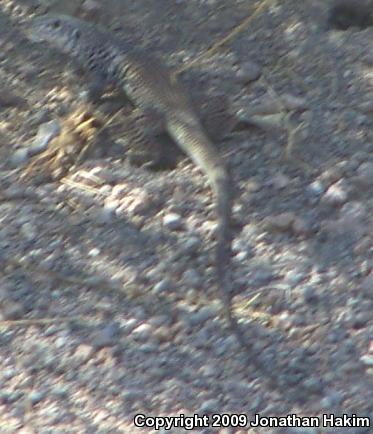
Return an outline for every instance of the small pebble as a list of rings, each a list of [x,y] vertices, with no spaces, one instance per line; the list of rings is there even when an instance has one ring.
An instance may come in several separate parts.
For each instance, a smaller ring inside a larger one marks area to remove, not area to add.
[[[198,412],[202,414],[211,413],[217,412],[219,408],[219,401],[216,399],[210,399],[203,402]]]
[[[200,247],[201,246],[201,242],[200,238],[196,237],[191,237],[187,239],[186,239],[182,246],[180,250],[183,255],[190,255],[190,256],[196,253]]]
[[[289,94],[284,94],[286,95],[282,95],[281,99],[286,109],[290,111],[296,110],[299,111],[306,110],[308,107],[307,101],[305,98]]]
[[[361,362],[366,366],[369,367],[373,367],[373,354],[371,355],[367,354],[360,357]]]
[[[373,273],[372,273],[365,277],[361,283],[361,288],[365,296],[370,298],[373,299]]]
[[[297,285],[302,281],[304,280],[306,276],[305,275],[303,272],[296,270],[290,270],[290,271],[286,273],[285,280],[288,283],[295,287]]]
[[[308,187],[308,191],[312,194],[316,196],[319,196],[325,192],[325,186],[321,180],[315,180],[315,181],[311,183]]]
[[[12,167],[17,167],[21,166],[25,164],[29,157],[28,150],[27,148],[20,148],[13,152],[13,153],[10,159],[10,164],[11,162]]]
[[[124,401],[131,401],[129,402],[140,400],[138,401],[143,401],[144,397],[144,391],[142,390],[133,389],[129,389],[124,391],[123,391],[121,395]]]
[[[321,379],[320,379],[316,377],[309,377],[311,378],[307,378],[303,383],[303,386],[311,393],[317,393],[321,392],[323,387],[322,384]]]
[[[202,308],[196,312],[191,314],[188,318],[188,323],[193,327],[197,326],[201,326],[203,324],[208,320],[215,317],[216,316],[216,312],[215,310],[210,308],[211,307],[204,307],[206,308]]]
[[[281,231],[286,231],[291,228],[291,226],[295,218],[295,217],[294,213],[290,212],[284,212],[284,213],[273,216],[266,218],[265,223],[266,227],[269,229]]]
[[[303,428],[290,428],[286,430],[286,434],[318,434],[319,432],[319,431],[311,427],[307,427]],[[276,434],[274,431],[273,434]]]
[[[81,6],[82,13],[85,19],[89,18],[91,20],[99,15],[101,11],[101,3],[94,0],[84,0]]]
[[[169,290],[171,287],[171,282],[168,278],[164,279],[155,284],[155,285],[153,288],[152,292],[156,294],[160,294],[164,292]]]
[[[292,225],[292,229],[295,235],[307,235],[311,234],[314,229],[311,222],[308,220],[304,219],[300,217],[296,217],[293,222]]]
[[[271,182],[274,188],[280,190],[284,189],[290,185],[291,181],[291,179],[287,176],[282,173],[279,172],[272,178]]]
[[[90,345],[86,344],[80,344],[76,349],[73,355],[73,358],[78,360],[82,363],[83,363],[90,359],[94,352],[94,348]]]
[[[117,339],[119,332],[119,328],[117,323],[116,322],[112,322],[104,327],[104,328],[96,333],[92,342],[92,345],[98,349],[109,346],[112,346],[116,344]]]
[[[262,73],[262,69],[261,66],[254,62],[248,61],[250,62],[242,62],[236,72],[236,77],[237,77],[239,81],[245,84],[258,80]]]
[[[171,230],[177,230],[182,228],[183,224],[183,220],[179,214],[173,213],[169,213],[164,216],[163,221],[164,226]]]
[[[11,90],[6,88],[3,86],[0,97],[0,107],[26,107],[27,105],[27,101],[22,97],[16,94]]]
[[[250,279],[251,283],[254,287],[258,287],[269,284],[272,280],[274,280],[276,276],[273,270],[269,267],[267,267],[263,265],[254,269]]]
[[[28,155],[32,156],[46,150],[51,140],[60,134],[61,130],[60,124],[57,120],[53,120],[48,122],[41,124],[38,129],[37,133],[31,144],[29,146],[28,151]]]
[[[104,210],[108,212],[114,214],[119,207],[120,205],[120,201],[117,199],[115,199],[111,196],[110,196],[104,200]]]
[[[34,240],[37,236],[37,230],[35,227],[35,225],[29,222],[25,222],[21,227],[21,234],[29,241],[30,241]]]
[[[357,170],[355,179],[355,183],[357,183],[359,187],[366,189],[367,188],[371,187],[373,184],[373,163],[371,162],[365,162],[361,164]]]
[[[300,289],[305,302],[310,304],[314,304],[318,302],[318,296],[316,291],[314,287],[310,285],[307,285]]]
[[[202,283],[201,277],[197,271],[193,269],[187,269],[183,274],[183,279],[185,282],[187,286],[194,288],[198,288]]]
[[[368,66],[373,67],[373,50],[370,50],[362,59],[363,62]]]
[[[3,302],[1,306],[0,315],[4,320],[14,320],[21,319],[25,313],[23,305],[16,301],[8,300],[4,302]]]
[[[100,253],[100,249],[97,248],[93,248],[88,252],[88,256],[93,257],[97,257],[101,252]]]
[[[149,324],[144,323],[140,325],[133,330],[131,334],[133,335],[136,340],[143,342],[147,341],[151,336],[153,332],[153,327]]]
[[[368,114],[373,113],[373,100],[372,98],[371,100],[360,103],[359,107],[360,111],[361,111]],[[372,97],[373,98],[373,94]]]
[[[111,195],[116,199],[120,199],[121,198],[127,193],[129,188],[127,184],[117,184],[113,186]]]
[[[32,405],[36,405],[37,404],[41,401],[42,401],[45,395],[43,392],[39,391],[33,391],[29,394],[29,398]]]
[[[10,368],[3,370],[2,375],[2,376],[4,380],[9,380],[13,378],[17,373],[16,369]]]
[[[96,222],[101,225],[109,224],[113,222],[115,217],[115,214],[114,214],[112,209],[100,208],[96,211],[95,216]]]
[[[346,185],[343,181],[340,181],[336,183],[331,185],[326,191],[322,197],[322,200],[325,204],[333,206],[340,206],[346,202],[348,198],[348,191]]]
[[[333,392],[321,399],[320,403],[320,407],[325,410],[329,410],[339,405],[342,399],[341,393],[337,392]]]

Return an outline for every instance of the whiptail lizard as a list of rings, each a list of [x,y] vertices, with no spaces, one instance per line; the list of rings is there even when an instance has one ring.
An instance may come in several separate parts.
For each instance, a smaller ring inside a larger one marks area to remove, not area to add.
[[[354,27],[360,29],[364,29],[373,26],[373,0],[334,0],[334,1],[328,12],[327,27],[329,29],[346,30],[351,27]]]
[[[237,337],[241,345],[249,347],[232,312],[231,299],[230,257],[231,253],[231,214],[233,195],[230,176],[223,160],[205,132],[186,93],[180,84],[173,80],[167,68],[156,59],[124,42],[120,41],[111,34],[94,25],[69,16],[59,15],[47,15],[35,18],[27,31],[28,38],[35,42],[46,42],[55,48],[73,57],[84,68],[90,72],[95,80],[94,90],[98,95],[108,84],[124,91],[135,107],[159,119],[164,129],[176,143],[207,175],[217,201],[218,227],[218,235],[216,255],[217,281],[222,294],[224,307],[230,327]]]

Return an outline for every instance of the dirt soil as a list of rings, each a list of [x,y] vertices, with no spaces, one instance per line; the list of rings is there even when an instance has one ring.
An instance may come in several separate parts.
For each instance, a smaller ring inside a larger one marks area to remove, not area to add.
[[[156,432],[152,427],[135,428],[134,416],[140,413],[150,416],[241,414],[248,418],[290,415],[319,417],[320,427],[211,427],[195,429],[202,433],[372,433],[373,404],[373,28],[336,31],[325,26],[329,1],[172,0],[40,1],[0,1],[0,91],[0,433],[113,433]],[[37,183],[22,177],[32,158],[47,143],[45,125],[63,131],[67,118],[82,107],[98,119],[113,112],[113,102],[83,102],[89,79],[70,59],[44,45],[29,42],[22,31],[34,15],[50,10],[73,14],[96,22],[135,44],[153,52],[174,70],[186,66],[238,26],[261,5],[259,12],[229,40],[180,75],[207,121],[212,119],[208,128],[231,169],[237,190],[234,214],[236,225],[232,256],[234,310],[253,349],[249,352],[241,348],[227,326],[214,275],[215,218],[213,200],[206,178],[184,157],[173,170],[155,171],[130,166],[125,157],[130,147],[119,114],[110,127],[91,126],[88,134],[72,135],[72,145],[97,133],[96,149],[59,180]],[[370,427],[323,427],[323,414],[370,417]],[[157,432],[188,432],[181,427]],[[209,101],[219,101],[211,109]]]

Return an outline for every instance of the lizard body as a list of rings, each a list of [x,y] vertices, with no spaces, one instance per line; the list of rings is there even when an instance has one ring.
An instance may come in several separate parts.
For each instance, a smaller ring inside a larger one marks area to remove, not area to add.
[[[111,34],[93,25],[73,17],[61,15],[45,15],[34,20],[28,31],[28,37],[35,42],[45,42],[76,59],[78,63],[90,72],[95,80],[94,93],[100,93],[106,85],[112,85],[123,90],[134,106],[145,113],[149,113],[161,122],[163,128],[176,143],[207,176],[217,201],[218,233],[216,256],[217,279],[222,295],[225,312],[230,326],[242,345],[248,346],[240,330],[231,308],[231,297],[229,271],[229,266],[231,243],[231,230],[230,225],[233,194],[230,176],[223,160],[205,132],[186,93],[180,84],[173,80],[167,68],[155,58],[124,42],[120,41]]]
[[[373,26],[373,0],[334,0],[334,1],[328,12],[327,27],[329,29],[334,28],[338,30],[346,30],[351,27],[355,27],[359,29],[364,29]]]

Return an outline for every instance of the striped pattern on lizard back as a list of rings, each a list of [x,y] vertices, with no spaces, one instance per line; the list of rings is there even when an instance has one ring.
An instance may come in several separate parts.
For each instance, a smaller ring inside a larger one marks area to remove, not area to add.
[[[183,87],[171,78],[170,72],[160,61],[125,42],[121,42],[111,34],[93,25],[73,17],[61,15],[47,15],[35,19],[28,30],[29,38],[36,42],[45,42],[76,59],[78,63],[91,73],[95,81],[95,87],[99,90],[110,84],[124,91],[135,107],[143,111],[150,113],[160,120],[165,130],[176,143],[206,174],[216,197],[218,220],[218,235],[216,261],[218,284],[223,296],[223,303],[230,326],[242,345],[248,346],[231,311],[231,281],[229,277],[230,269],[229,265],[231,240],[230,222],[233,195],[230,176],[224,162],[206,134]]]

